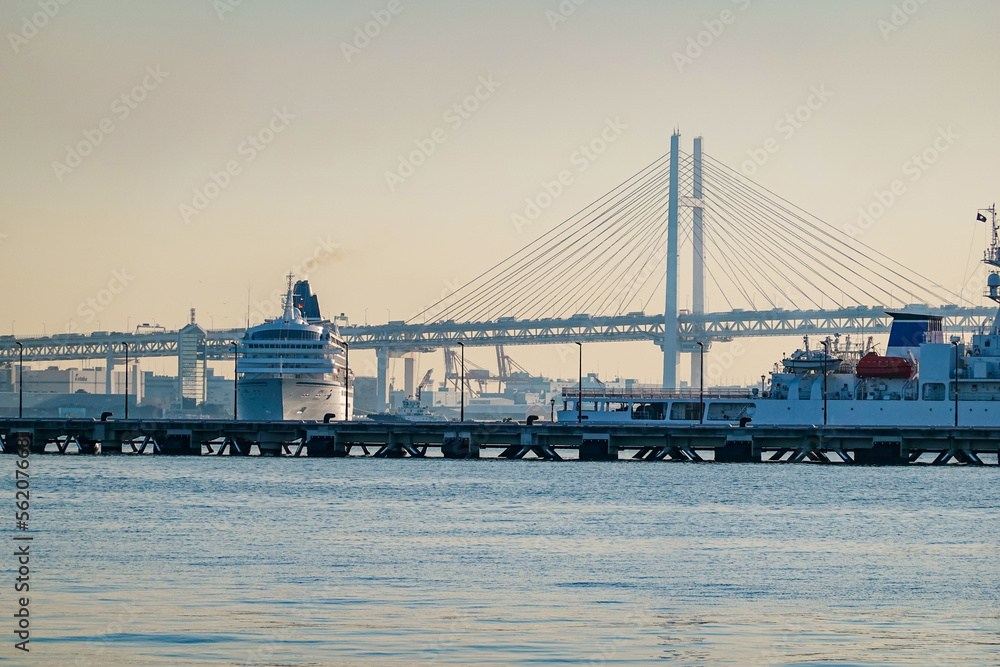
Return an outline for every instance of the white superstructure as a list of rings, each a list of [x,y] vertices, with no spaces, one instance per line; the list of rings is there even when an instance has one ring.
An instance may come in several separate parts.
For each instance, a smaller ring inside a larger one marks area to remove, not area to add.
[[[875,353],[870,339],[867,345],[852,347],[848,338],[842,347],[839,338],[823,340],[821,348],[803,349],[776,365],[767,388],[724,393],[641,387],[619,392],[586,390],[582,392],[582,410],[578,403],[581,393],[570,388],[563,391],[563,407],[558,416],[560,422],[574,422],[581,418],[587,423],[708,424],[747,423],[765,425],[916,426],[1000,426],[1000,309],[990,328],[974,335],[970,346],[956,336],[945,342],[941,317],[906,309],[888,313],[894,317],[885,355]],[[986,296],[1000,305],[1000,247],[995,206],[980,212],[978,219],[986,222],[985,212],[992,215],[993,242],[983,261],[991,267]]]
[[[300,282],[293,287],[290,274],[283,315],[249,329],[238,345],[237,372],[239,377],[237,387],[238,415],[241,420],[272,421],[323,420],[328,417],[337,420],[350,420],[353,409],[353,387],[347,367],[346,344],[340,337],[336,325],[321,318],[315,297],[311,295],[307,282]]]

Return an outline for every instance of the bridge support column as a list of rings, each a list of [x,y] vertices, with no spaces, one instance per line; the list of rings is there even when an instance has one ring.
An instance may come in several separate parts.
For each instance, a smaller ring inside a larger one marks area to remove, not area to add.
[[[692,197],[695,202],[692,211],[692,305],[691,311],[693,315],[703,315],[705,311],[704,302],[704,231],[703,218],[704,208],[700,205],[703,193],[702,154],[702,138],[697,136],[694,140]],[[692,350],[690,354],[690,386],[694,388],[700,387],[701,377],[700,354]]]
[[[376,410],[381,412],[388,411],[388,372],[390,353],[389,348],[376,348],[377,366],[376,401]]]
[[[415,369],[414,371],[415,363],[413,356],[407,355],[404,359],[404,387],[407,397],[415,396]]]
[[[112,382],[115,363],[115,359],[109,348],[109,352],[106,361],[105,393],[109,398],[113,391]]]
[[[679,133],[675,132],[671,138],[671,151],[669,176],[668,223],[667,237],[667,272],[665,284],[666,297],[664,316],[664,330],[662,346],[664,356],[663,361],[663,386],[667,388],[677,387],[676,374],[678,359],[678,309],[677,305],[678,249],[679,163]]]

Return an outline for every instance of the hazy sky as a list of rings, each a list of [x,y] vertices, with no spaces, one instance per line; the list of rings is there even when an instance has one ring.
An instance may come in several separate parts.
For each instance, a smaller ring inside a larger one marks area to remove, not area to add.
[[[906,189],[863,235],[863,241],[958,292],[982,250],[983,228],[973,217],[998,196],[1000,47],[990,31],[1000,20],[1000,4],[990,0],[825,0],[717,0],[708,2],[579,0],[435,1],[180,0],[138,4],[101,0],[5,0],[1,5],[0,269],[3,279],[1,332],[10,324],[17,335],[132,328],[143,321],[178,328],[194,306],[203,326],[238,326],[246,320],[248,288],[257,319],[290,270],[307,274],[327,314],[345,312],[354,323],[405,319],[553,226],[667,151],[671,132],[680,127],[684,150],[701,134],[708,154],[738,169],[773,140],[753,179],[834,225],[844,229],[897,178]],[[533,225],[518,231],[511,220],[611,120],[625,128]],[[660,352],[650,344],[593,347],[587,369],[657,381]],[[773,349],[792,351],[798,342],[785,340],[740,355],[726,379],[752,378],[771,368]],[[575,376],[575,357],[529,347],[509,352],[540,373]],[[907,163],[943,137],[935,163],[916,173]],[[400,158],[423,146],[434,150],[415,170],[400,169]],[[807,121],[781,124],[819,89]],[[478,94],[472,110],[453,108]],[[422,367],[441,366],[437,356],[422,360]]]

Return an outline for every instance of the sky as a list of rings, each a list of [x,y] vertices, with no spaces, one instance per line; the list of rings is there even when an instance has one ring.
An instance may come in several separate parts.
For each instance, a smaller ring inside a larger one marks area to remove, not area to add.
[[[839,229],[858,228],[858,239],[957,293],[973,278],[985,234],[974,213],[997,198],[999,44],[986,30],[1000,20],[1000,4],[987,0],[722,0],[687,2],[664,0],[373,0],[176,0],[154,4],[97,0],[6,0],[0,6],[0,277],[0,332],[21,336],[100,330],[126,331],[148,321],[174,330],[187,322],[192,307],[203,327],[235,327],[278,314],[275,298],[290,270],[310,281],[327,315],[343,313],[355,324],[406,320],[593,201],[663,154],[676,128],[687,152],[694,136],[703,136],[707,153]],[[716,345],[710,354],[719,382],[751,382],[801,341],[785,339]],[[663,362],[652,343],[590,345],[584,370],[656,382]],[[552,376],[575,377],[576,355],[527,346],[507,351],[525,367]],[[529,226],[513,221],[558,173],[570,168],[574,179]],[[618,129],[604,151],[580,170],[572,157],[610,125]],[[860,228],[858,213],[893,191],[892,202]],[[469,351],[483,366],[496,364],[492,349]],[[439,353],[421,358],[420,369],[443,368]],[[371,368],[375,355],[359,353],[359,363]]]

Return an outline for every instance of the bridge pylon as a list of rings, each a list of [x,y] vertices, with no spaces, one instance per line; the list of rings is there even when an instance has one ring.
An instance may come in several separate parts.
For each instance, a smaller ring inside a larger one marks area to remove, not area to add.
[[[681,206],[691,207],[692,214],[692,315],[703,315],[705,311],[704,286],[704,223],[702,137],[695,137],[692,170],[692,191],[690,196],[682,198],[679,191],[680,152],[679,148],[680,134],[676,131],[671,138],[668,204],[666,293],[664,317],[663,364],[663,386],[669,388],[678,387],[677,372],[681,351],[690,355],[691,387],[699,387],[701,375],[701,349],[696,344],[701,341],[707,350],[711,343],[699,336],[697,332],[682,339],[680,335],[678,302],[679,210]]]
[[[667,272],[665,284],[664,336],[662,346],[664,358],[662,382],[664,387],[677,387],[676,373],[679,356],[678,298],[677,289],[678,263],[679,155],[680,133],[675,131],[671,138],[671,149],[669,171],[668,216],[667,237]]]

